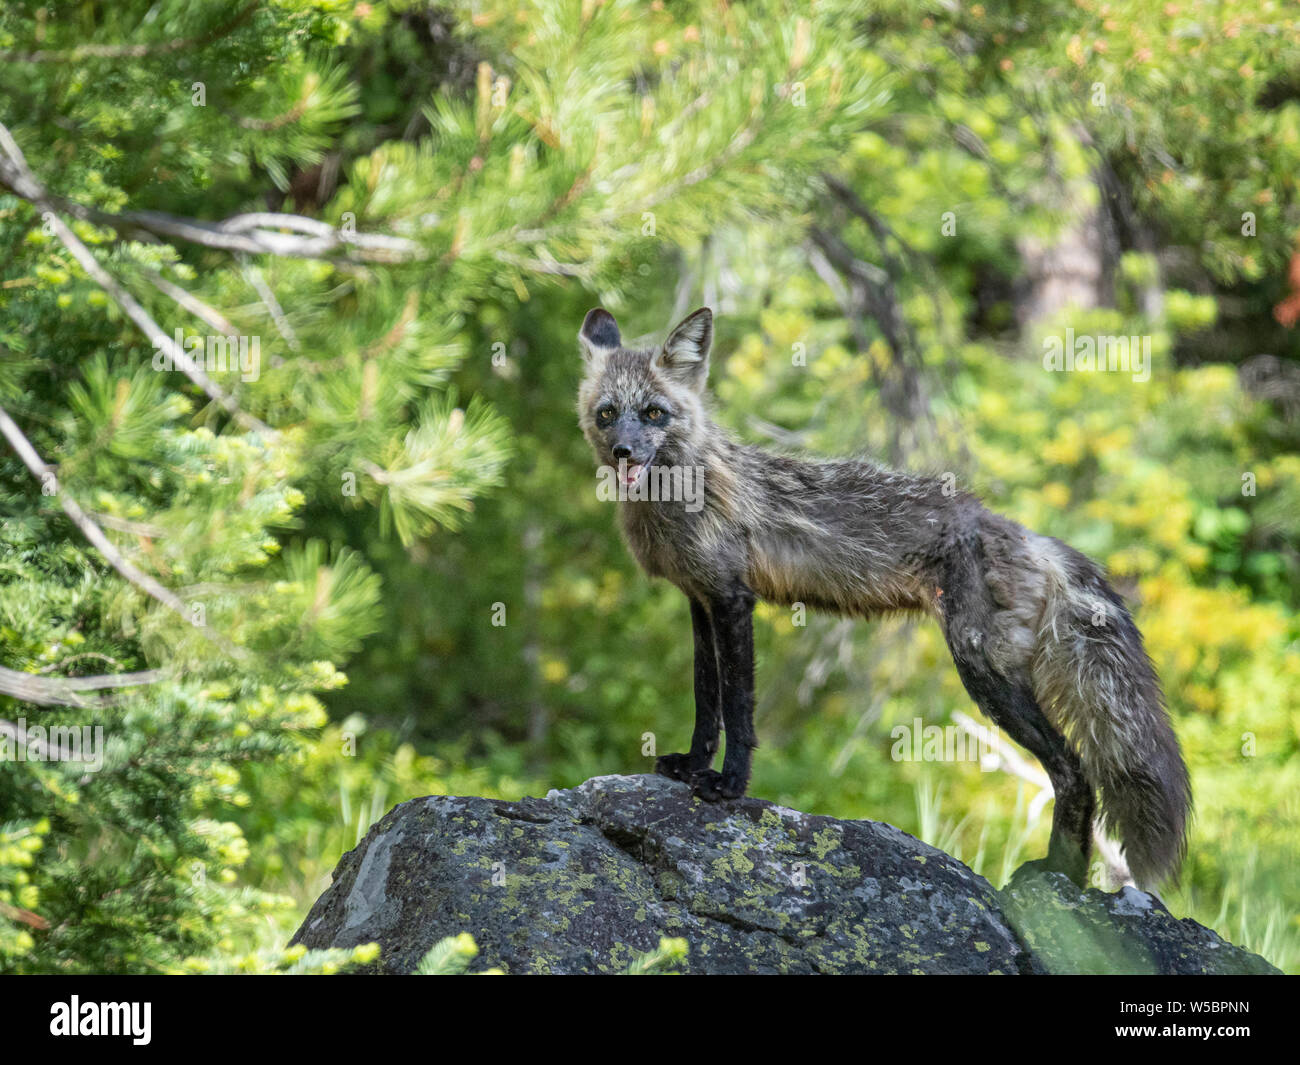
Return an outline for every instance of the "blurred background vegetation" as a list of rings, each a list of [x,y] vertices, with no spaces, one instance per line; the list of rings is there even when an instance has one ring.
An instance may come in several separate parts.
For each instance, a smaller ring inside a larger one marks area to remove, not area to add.
[[[36,3],[13,0],[0,11],[0,400],[9,420],[0,466],[0,728],[102,723],[108,748],[101,772],[53,762],[0,761],[0,970],[27,972],[249,971],[305,964],[281,949],[345,852],[396,802],[435,792],[520,797],[606,773],[649,772],[644,733],[664,751],[683,747],[692,722],[689,618],[680,593],[644,580],[621,545],[575,421],[578,323],[598,302],[616,312],[627,337],[660,338],[676,316],[705,303],[719,315],[712,376],[719,418],[746,439],[953,473],[994,507],[1103,561],[1136,610],[1192,771],[1197,810],[1185,875],[1166,903],[1293,972],[1300,971],[1300,425],[1300,257],[1300,11],[1269,0],[996,3],[559,0]],[[810,812],[888,821],[952,852],[1000,886],[1017,863],[1044,852],[1050,819],[1035,772],[891,759],[892,727],[974,713],[933,627],[854,624],[759,609],[759,749],[751,793]],[[1065,331],[1152,338],[1151,376],[1044,372],[1043,338]],[[259,337],[260,374],[156,372],[155,340],[176,335]],[[103,677],[149,669],[148,683],[114,688]],[[86,540],[92,522],[124,568]]]

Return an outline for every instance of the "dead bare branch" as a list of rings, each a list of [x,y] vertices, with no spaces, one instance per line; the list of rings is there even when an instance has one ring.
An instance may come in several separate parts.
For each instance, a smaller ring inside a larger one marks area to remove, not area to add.
[[[290,349],[295,352],[301,352],[301,345],[276,296],[265,280],[259,268],[251,262],[246,262],[244,266],[246,275],[269,313],[278,331]]]
[[[102,705],[98,700],[84,698],[82,692],[153,684],[169,675],[167,671],[161,669],[119,674],[109,674],[81,677],[47,677],[0,667],[0,693],[27,702],[43,706],[69,706],[82,708]]]
[[[172,282],[153,270],[145,270],[145,277],[158,290],[222,335],[228,337],[237,336],[237,331],[233,324],[218,311],[180,286]]]
[[[416,241],[396,236],[345,231],[304,216],[272,212],[246,213],[215,223],[153,211],[106,212],[48,192],[36,178],[7,128],[0,124],[0,147],[5,148],[0,160],[0,186],[56,215],[63,215],[155,241],[161,237],[237,253],[319,259],[339,259],[352,262],[401,262],[424,258],[424,250]]]

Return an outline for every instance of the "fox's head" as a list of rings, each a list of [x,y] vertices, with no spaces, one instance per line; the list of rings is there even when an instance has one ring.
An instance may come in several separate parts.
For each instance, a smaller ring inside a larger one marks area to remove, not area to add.
[[[579,390],[579,422],[600,463],[618,469],[620,482],[630,487],[653,465],[693,465],[692,455],[709,423],[702,398],[708,375],[708,358],[713,335],[712,312],[707,308],[698,309],[673,328],[663,346],[657,349],[630,349],[623,346],[618,325],[610,313],[598,307],[587,314],[578,337],[587,371]]]

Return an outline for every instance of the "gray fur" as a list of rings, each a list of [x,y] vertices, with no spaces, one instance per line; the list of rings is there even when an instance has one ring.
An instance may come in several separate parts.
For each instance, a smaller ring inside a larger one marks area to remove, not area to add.
[[[1156,678],[1130,614],[1095,564],[1060,541],[1039,535],[989,511],[969,493],[947,491],[943,480],[888,470],[871,462],[782,456],[736,441],[710,418],[704,395],[712,330],[711,312],[702,308],[679,324],[661,349],[633,350],[622,347],[613,318],[603,311],[589,313],[581,338],[588,371],[579,389],[579,424],[601,463],[617,466],[616,445],[635,463],[704,468],[704,507],[694,513],[680,502],[621,502],[618,513],[627,545],[648,575],[667,578],[697,604],[742,587],[760,598],[867,618],[900,611],[927,615],[940,622],[964,683],[983,710],[1044,762],[1057,792],[1052,849],[1081,848],[1086,868],[1094,790],[1099,791],[1103,820],[1120,836],[1135,879],[1148,887],[1175,873],[1183,856],[1190,805],[1189,780]],[[666,424],[651,424],[641,413],[656,404],[670,413]]]

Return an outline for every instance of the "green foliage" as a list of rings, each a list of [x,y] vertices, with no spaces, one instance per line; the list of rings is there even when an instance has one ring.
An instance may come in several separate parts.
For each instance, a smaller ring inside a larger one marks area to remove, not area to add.
[[[415,971],[415,975],[458,975],[466,973],[470,964],[479,952],[473,937],[465,933],[456,936],[445,938],[434,945],[422,958]]]
[[[183,971],[213,975],[334,975],[347,972],[354,967],[373,963],[379,956],[379,944],[369,943],[349,949],[336,948],[320,950],[309,950],[300,944],[280,950],[269,949],[221,958],[214,962],[195,960]]]
[[[685,939],[662,937],[657,948],[640,955],[630,963],[624,971],[624,975],[648,975],[664,973],[684,961],[688,954],[688,944]]]
[[[415,975],[464,975],[480,950],[471,935],[463,933],[457,936],[445,938],[434,945],[421,960],[415,971]],[[667,972],[684,960],[689,950],[685,939],[663,937],[656,949],[638,955],[625,969],[623,975],[649,975]],[[500,975],[501,969],[485,970],[484,975]]]

